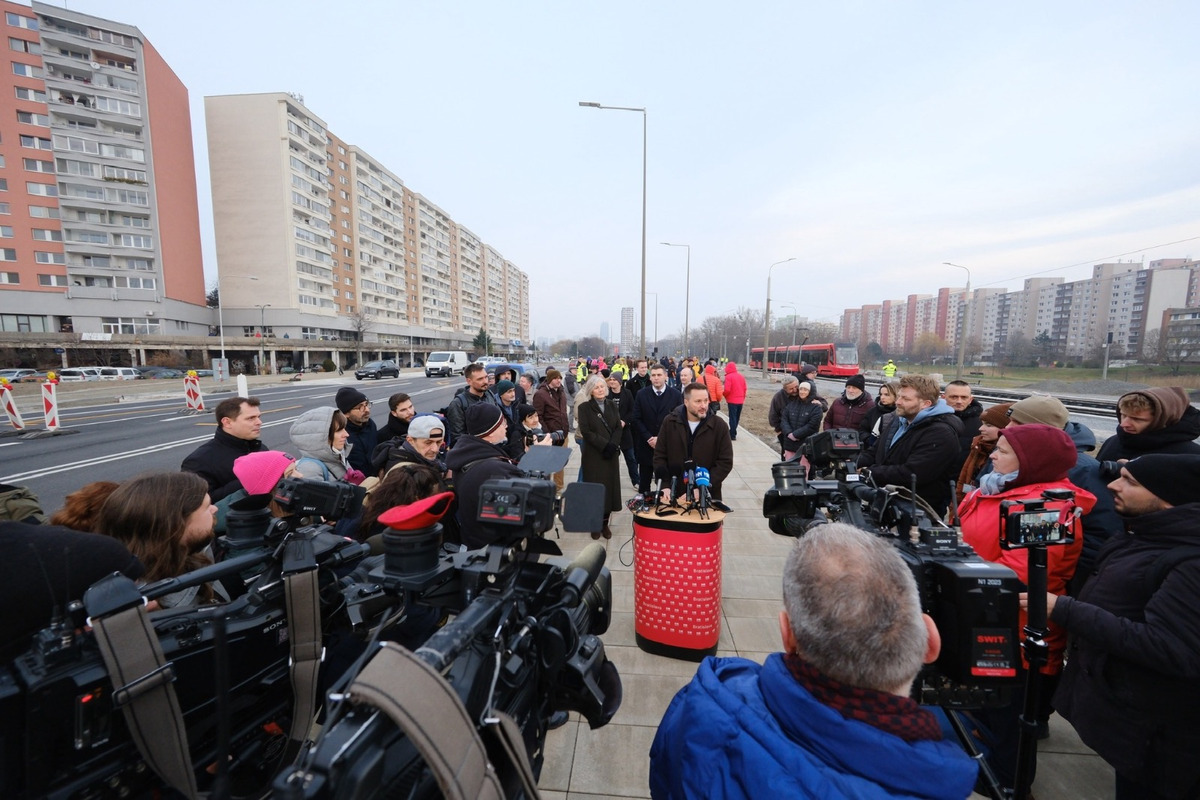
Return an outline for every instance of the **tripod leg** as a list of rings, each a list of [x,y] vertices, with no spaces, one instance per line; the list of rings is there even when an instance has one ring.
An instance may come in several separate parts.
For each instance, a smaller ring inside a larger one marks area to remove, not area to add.
[[[1007,796],[1004,790],[988,762],[976,745],[974,740],[961,719],[960,712],[956,710],[943,708],[964,750],[978,765],[982,781],[989,795],[994,800],[1006,800]]]

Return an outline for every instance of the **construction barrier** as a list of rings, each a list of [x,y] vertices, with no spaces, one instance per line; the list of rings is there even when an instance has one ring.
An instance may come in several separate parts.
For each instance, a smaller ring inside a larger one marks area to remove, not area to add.
[[[15,430],[24,430],[25,424],[13,397],[11,389],[7,379],[0,379],[0,396],[10,423]]]
[[[185,395],[187,410],[190,412],[200,412],[205,410],[203,398],[199,386],[199,379],[195,371],[189,371],[185,379]]]
[[[53,432],[58,431],[60,427],[56,390],[58,382],[53,373],[49,373],[48,379],[41,384],[41,388],[46,431]]]

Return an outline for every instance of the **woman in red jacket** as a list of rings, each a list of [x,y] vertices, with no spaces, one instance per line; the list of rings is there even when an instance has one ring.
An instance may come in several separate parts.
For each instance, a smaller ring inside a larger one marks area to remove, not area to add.
[[[1073,441],[1063,430],[1044,424],[1010,424],[1002,432],[990,457],[994,471],[980,477],[980,487],[969,493],[958,508],[963,538],[983,559],[1009,566],[1023,583],[1028,584],[1028,551],[1024,549],[1005,550],[1000,547],[1002,501],[1038,499],[1047,489],[1069,489],[1075,493],[1075,504],[1085,515],[1095,505],[1096,497],[1067,480],[1067,472],[1076,465],[1077,455]],[[1018,714],[1021,708],[1021,692],[1017,692],[1013,705],[975,712],[993,734],[992,765],[1005,786],[1012,786],[1019,730]],[[1069,545],[1048,546],[1047,551],[1047,592],[1062,596],[1074,572],[1083,544],[1079,515],[1069,519],[1074,541]],[[1043,685],[1042,698],[1048,703],[1062,669],[1067,636],[1064,630],[1050,623],[1045,640],[1049,648],[1047,664],[1041,668]],[[1022,631],[1027,621],[1023,609],[1018,620]],[[1048,706],[1041,713],[1048,720]]]

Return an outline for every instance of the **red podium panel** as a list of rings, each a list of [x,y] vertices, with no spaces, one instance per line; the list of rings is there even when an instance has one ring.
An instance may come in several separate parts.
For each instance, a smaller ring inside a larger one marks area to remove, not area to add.
[[[655,654],[695,661],[716,653],[720,629],[721,595],[721,558],[723,513],[711,511],[709,519],[702,519],[695,513],[659,517],[649,512],[634,515],[635,634],[638,647]]]

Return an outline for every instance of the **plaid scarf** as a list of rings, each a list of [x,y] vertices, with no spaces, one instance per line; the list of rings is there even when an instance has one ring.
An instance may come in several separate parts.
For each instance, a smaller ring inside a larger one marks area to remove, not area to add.
[[[875,690],[851,686],[838,681],[824,674],[795,653],[785,654],[785,662],[792,676],[821,703],[839,712],[844,718],[860,721],[910,742],[926,740],[941,741],[942,733],[938,721],[932,713],[922,708],[913,699]]]

